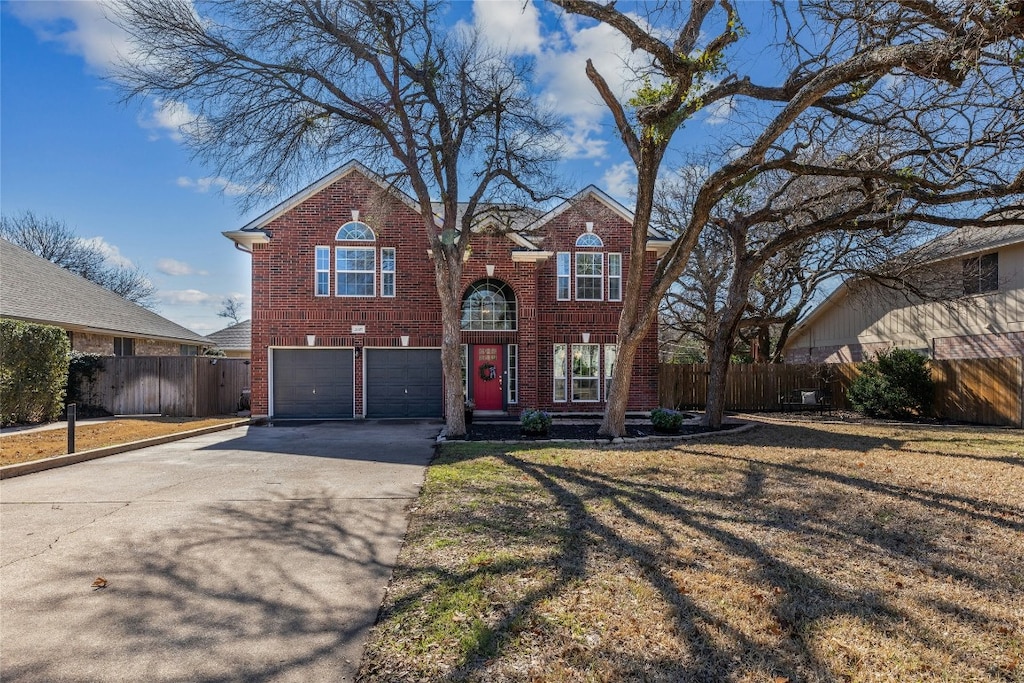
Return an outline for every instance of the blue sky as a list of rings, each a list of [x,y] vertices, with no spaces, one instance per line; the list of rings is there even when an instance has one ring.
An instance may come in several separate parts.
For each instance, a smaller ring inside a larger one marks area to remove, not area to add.
[[[283,197],[272,197],[247,214],[240,212],[236,195],[244,189],[228,178],[220,178],[191,158],[177,129],[193,117],[186,104],[149,101],[124,105],[116,88],[102,78],[118,49],[124,49],[124,36],[104,19],[98,3],[82,0],[67,2],[3,2],[0,6],[0,136],[0,207],[7,216],[29,210],[64,221],[82,237],[99,240],[113,259],[131,262],[145,270],[157,289],[158,313],[203,335],[231,323],[216,315],[225,296],[239,297],[248,312],[250,287],[249,258],[219,233],[240,227]],[[567,122],[563,171],[580,187],[593,182],[630,206],[633,168],[613,131],[610,120],[582,69],[589,56],[615,88],[625,89],[629,48],[612,29],[555,13],[548,8],[515,0],[481,0],[455,3],[453,11],[516,54],[535,58],[537,96],[557,103]],[[694,132],[701,136],[727,119],[728,110],[704,113]]]

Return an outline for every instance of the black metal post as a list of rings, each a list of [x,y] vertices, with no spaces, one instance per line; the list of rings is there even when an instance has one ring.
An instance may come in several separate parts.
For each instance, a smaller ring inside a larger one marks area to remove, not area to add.
[[[76,413],[76,403],[71,403],[66,406],[67,416],[67,453],[71,454],[75,453],[75,435]]]

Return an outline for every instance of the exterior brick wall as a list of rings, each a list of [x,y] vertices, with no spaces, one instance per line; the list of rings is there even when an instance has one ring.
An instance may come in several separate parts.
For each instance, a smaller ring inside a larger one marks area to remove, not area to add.
[[[252,245],[252,414],[269,415],[268,350],[273,347],[307,347],[307,335],[315,335],[315,347],[374,348],[401,346],[400,336],[409,335],[409,347],[440,348],[442,341],[439,300],[422,215],[357,172],[349,173],[264,226],[271,236],[269,243]],[[487,265],[494,265],[494,278],[512,287],[517,301],[518,325],[515,331],[463,331],[463,344],[518,344],[518,404],[508,406],[509,412],[536,407],[557,411],[596,412],[604,411],[603,380],[601,403],[554,403],[552,399],[552,356],[554,343],[581,343],[580,333],[589,332],[591,344],[615,344],[621,302],[556,301],[556,257],[538,263],[511,260],[513,250],[522,249],[506,235],[481,233],[473,235],[471,256],[464,265],[463,291],[487,276]],[[335,274],[331,273],[332,296],[315,297],[315,246],[334,247],[337,228],[352,219],[352,210],[375,231],[378,260],[377,297],[333,297]],[[590,220],[606,246],[594,251],[623,253],[623,288],[628,268],[630,225],[596,199],[586,199],[568,208],[543,227],[542,250],[576,252],[575,241]],[[657,406],[657,331],[653,327],[637,358],[628,408],[636,411]],[[388,247],[396,249],[396,298],[379,296],[379,249]],[[363,415],[363,363],[355,362],[355,415]],[[365,325],[365,334],[353,334],[352,325]],[[645,254],[652,271],[655,260],[651,252]]]
[[[72,350],[85,353],[104,355],[114,355],[114,336],[91,333],[72,332]],[[134,351],[136,356],[174,356],[181,355],[181,347],[180,343],[140,338],[135,338]]]
[[[1012,357],[1024,357],[1024,332],[1010,332],[1004,333],[938,338],[934,340],[934,355],[937,360]]]

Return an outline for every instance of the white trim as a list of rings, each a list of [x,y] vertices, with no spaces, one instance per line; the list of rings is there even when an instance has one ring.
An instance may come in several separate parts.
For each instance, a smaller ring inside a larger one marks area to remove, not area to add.
[[[546,260],[553,256],[555,252],[547,251],[532,251],[528,252],[518,251],[511,251],[511,260],[514,262],[537,262]]]
[[[656,255],[659,258],[663,257],[675,242],[675,240],[649,239],[646,244],[646,251],[653,251]]]

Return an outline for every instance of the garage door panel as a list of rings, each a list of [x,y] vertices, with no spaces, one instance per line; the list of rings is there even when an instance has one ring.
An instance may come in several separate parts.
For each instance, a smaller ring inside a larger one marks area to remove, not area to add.
[[[367,349],[366,354],[366,373],[367,417],[377,418],[398,417],[440,417],[443,413],[443,388],[440,349]]]
[[[273,370],[274,416],[282,418],[352,418],[354,413],[353,386],[353,353],[351,349],[274,349],[273,354],[274,366]]]

